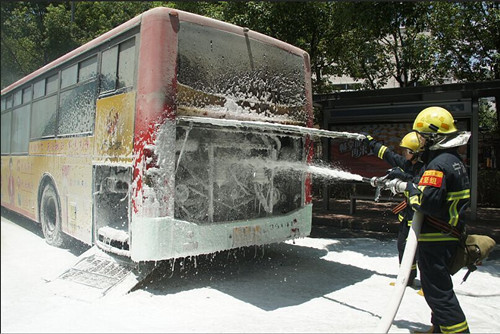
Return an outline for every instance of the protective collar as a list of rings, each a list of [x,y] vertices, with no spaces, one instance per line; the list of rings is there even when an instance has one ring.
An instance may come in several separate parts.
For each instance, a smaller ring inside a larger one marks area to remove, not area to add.
[[[467,144],[472,132],[467,131],[459,131],[452,134],[446,135],[439,135],[434,138],[434,142],[429,148],[429,150],[437,150],[446,149],[454,147],[458,147]]]

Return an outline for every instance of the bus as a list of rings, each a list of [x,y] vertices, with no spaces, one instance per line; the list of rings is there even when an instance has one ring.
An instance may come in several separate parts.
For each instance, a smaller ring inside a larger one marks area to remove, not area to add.
[[[312,127],[312,99],[309,55],[301,49],[251,30],[191,13],[164,7],[158,7],[147,11],[68,53],[1,90],[1,205],[40,224],[47,243],[58,247],[73,239],[134,261],[152,261],[208,254],[241,247],[281,242],[310,235],[312,216],[311,177],[306,170],[293,172],[281,167],[292,164],[308,165],[313,155],[311,136],[291,128]]]

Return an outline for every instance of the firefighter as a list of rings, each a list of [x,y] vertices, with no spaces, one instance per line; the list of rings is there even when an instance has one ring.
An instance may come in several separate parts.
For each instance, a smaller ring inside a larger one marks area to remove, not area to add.
[[[449,268],[459,245],[459,239],[438,228],[434,222],[443,222],[459,232],[463,232],[465,225],[463,214],[470,198],[470,183],[466,168],[457,151],[457,147],[462,145],[468,141],[470,133],[460,132],[456,129],[454,117],[445,109],[440,107],[430,107],[421,111],[414,120],[413,129],[418,132],[419,138],[424,145],[422,159],[426,167],[417,185],[408,181],[406,191],[412,208],[421,212],[425,215],[418,241],[417,256],[421,282],[425,299],[431,310],[431,327],[429,332],[444,333],[469,333],[468,323],[455,294]]]
[[[394,167],[388,173],[387,178],[392,179],[397,178],[406,181],[418,182],[420,176],[424,166],[423,162],[420,159],[420,152],[422,149],[417,133],[413,131],[404,136],[399,145],[403,150],[403,155],[399,155],[383,144],[375,140],[369,135],[366,136],[370,150],[379,158],[384,160]],[[413,209],[407,203],[407,198],[392,210],[398,216],[399,226],[397,246],[399,259],[399,264],[401,264],[408,235],[411,225],[413,217]],[[416,258],[414,258],[407,286],[412,286],[417,274]]]

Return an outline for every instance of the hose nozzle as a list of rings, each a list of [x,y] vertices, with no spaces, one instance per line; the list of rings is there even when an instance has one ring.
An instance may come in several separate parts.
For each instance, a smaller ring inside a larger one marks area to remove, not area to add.
[[[406,187],[406,182],[396,179],[388,180],[386,175],[382,177],[375,177],[369,178],[363,177],[361,182],[367,183],[376,188],[376,192],[375,201],[378,201],[380,194],[380,190],[390,190],[393,194],[405,192],[404,191]]]
[[[387,181],[386,178],[386,176],[381,177],[377,177],[375,176],[371,178],[364,177],[362,178],[362,182],[367,183],[374,187],[384,187]]]
[[[371,184],[371,179],[366,177],[363,177],[362,180],[362,182]]]

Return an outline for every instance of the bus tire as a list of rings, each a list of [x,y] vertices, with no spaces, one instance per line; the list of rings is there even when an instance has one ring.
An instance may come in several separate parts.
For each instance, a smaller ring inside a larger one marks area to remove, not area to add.
[[[59,247],[63,246],[64,238],[61,226],[62,222],[61,215],[61,210],[59,197],[53,184],[49,182],[44,187],[40,201],[40,222],[42,227],[42,231],[47,243],[53,246]]]

